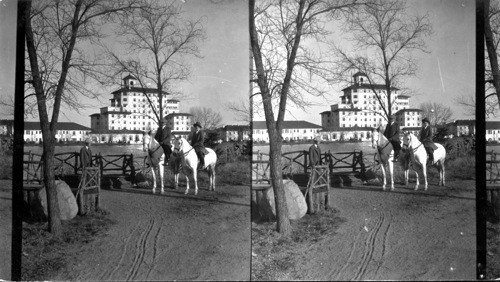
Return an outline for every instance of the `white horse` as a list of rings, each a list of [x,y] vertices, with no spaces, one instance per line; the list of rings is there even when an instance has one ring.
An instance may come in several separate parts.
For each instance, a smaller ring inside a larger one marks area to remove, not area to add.
[[[405,131],[403,141],[403,147],[407,149],[410,155],[410,159],[412,164],[412,168],[416,174],[416,181],[415,190],[417,190],[419,185],[419,178],[416,167],[421,169],[424,177],[425,185],[424,190],[427,190],[428,186],[427,177],[427,153],[423,145],[414,134]],[[439,173],[439,181],[438,185],[445,186],[445,166],[444,164],[446,156],[446,150],[441,144],[435,143],[438,148],[433,152],[433,163],[430,165],[436,165],[438,169]],[[405,183],[408,184],[408,174],[405,170]]]
[[[147,157],[147,161],[151,169],[153,180],[153,190],[152,188],[153,195],[156,191],[157,186],[156,182],[155,169],[158,169],[160,180],[161,193],[164,194],[164,180],[163,182],[164,174],[164,162],[165,156],[163,150],[161,146],[153,136],[155,132],[151,132],[143,136],[143,151],[148,153]]]
[[[375,159],[380,165],[383,176],[383,184],[382,188],[385,190],[387,183],[386,177],[385,166],[388,166],[391,183],[391,190],[394,190],[394,169],[393,162],[394,152],[393,147],[389,140],[382,134],[380,132],[380,128],[374,129],[372,131],[372,148],[377,149],[377,151],[375,155]]]
[[[173,144],[174,150],[180,153],[182,170],[186,177],[186,187],[185,194],[188,194],[189,188],[189,174],[192,174],[193,176],[195,188],[195,196],[198,193],[197,176],[198,158],[194,148],[190,145],[186,139],[181,137],[174,139]],[[215,191],[215,166],[217,159],[216,153],[212,149],[206,148],[209,153],[204,156],[205,160],[203,170],[207,170],[209,175],[210,183],[209,190]],[[174,177],[175,187],[178,187],[178,172]]]

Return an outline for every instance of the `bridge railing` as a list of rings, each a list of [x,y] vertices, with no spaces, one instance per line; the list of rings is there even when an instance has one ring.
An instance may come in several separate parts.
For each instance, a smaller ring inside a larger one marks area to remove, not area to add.
[[[133,154],[109,155],[101,155],[100,153],[92,156],[92,161],[94,165],[99,166],[101,175],[112,174],[117,174],[135,176],[136,172],[134,162],[134,158]],[[79,152],[64,152],[54,154],[55,166],[54,168],[56,176],[62,176],[72,174],[74,175],[81,174],[82,170]],[[27,162],[42,164],[42,156],[43,155],[29,152],[24,152],[25,156],[29,155],[31,160],[24,160]]]

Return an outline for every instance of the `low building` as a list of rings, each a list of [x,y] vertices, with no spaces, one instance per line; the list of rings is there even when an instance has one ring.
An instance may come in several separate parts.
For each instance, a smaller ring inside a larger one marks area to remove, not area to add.
[[[500,121],[486,121],[485,126],[486,131],[485,135],[486,137],[486,141],[490,141],[488,142],[495,141],[500,141]]]
[[[367,141],[371,140],[371,136],[373,128],[371,127],[364,127],[352,126],[354,127],[338,128],[337,130],[327,131],[321,131],[320,134],[322,140],[327,141]]]
[[[283,125],[281,135],[283,141],[304,140],[310,140],[318,136],[321,130],[321,126],[305,121],[283,121]],[[265,121],[252,121],[252,140],[258,142],[269,142],[269,137]]]
[[[476,121],[474,120],[457,120],[449,124],[448,129],[449,133],[454,136],[462,136],[475,135],[476,131]],[[488,125],[488,122],[486,122],[486,125]]]
[[[59,122],[57,125],[57,131],[55,137],[57,142],[73,142],[84,141],[89,135],[92,129],[79,124],[71,122]],[[42,134],[40,124],[40,122],[36,122],[24,121],[24,142],[31,142],[40,143],[42,140]]]
[[[220,129],[221,135],[222,140],[226,141],[235,141],[250,140],[250,126],[246,125],[226,125]]]
[[[134,144],[142,144],[143,137],[144,131],[138,130],[129,130],[126,129],[122,130],[112,130],[101,132],[96,132],[92,131],[89,136],[94,143],[111,143]]]

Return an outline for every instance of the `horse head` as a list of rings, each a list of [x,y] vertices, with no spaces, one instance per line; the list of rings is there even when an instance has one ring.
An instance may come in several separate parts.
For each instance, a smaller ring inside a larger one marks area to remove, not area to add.
[[[171,142],[172,146],[173,152],[183,152],[184,150],[185,144],[185,139],[184,139],[180,137],[176,137],[171,140],[174,142]]]
[[[144,132],[143,135],[143,140],[142,138],[143,144],[143,152],[144,152],[148,151],[149,147],[149,145],[151,137],[151,131],[147,131],[149,132]]]
[[[371,140],[372,142],[372,148],[374,148],[374,150],[377,146],[378,141],[379,137],[379,128],[372,128]]]
[[[407,149],[412,147],[413,137],[412,139],[412,134],[408,131],[404,131],[403,134],[403,142],[402,149],[406,150]]]

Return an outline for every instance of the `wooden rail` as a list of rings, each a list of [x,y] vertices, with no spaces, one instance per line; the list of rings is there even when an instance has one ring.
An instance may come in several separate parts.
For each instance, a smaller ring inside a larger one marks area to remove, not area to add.
[[[330,173],[361,173],[362,176],[366,171],[366,166],[363,161],[364,155],[362,151],[355,150],[352,152],[334,152],[329,151],[321,154],[321,161],[329,166]],[[308,174],[311,168],[309,161],[309,152],[304,150],[296,151],[287,152],[282,154],[282,168],[283,174],[292,174],[301,173]],[[253,160],[256,161],[269,160],[269,154],[258,151],[253,153]]]
[[[93,164],[99,166],[101,175],[105,175],[106,173],[115,174],[135,176],[136,170],[135,172],[134,158],[133,154],[111,155],[103,155],[100,154],[91,156]],[[54,154],[55,166],[54,168],[56,176],[62,176],[70,174],[77,175],[82,173],[82,170],[79,152],[64,152]],[[34,166],[36,162],[39,167],[42,163],[42,156],[43,155],[29,152],[25,152],[25,158],[29,155],[31,160],[25,160],[25,163],[32,162]]]

